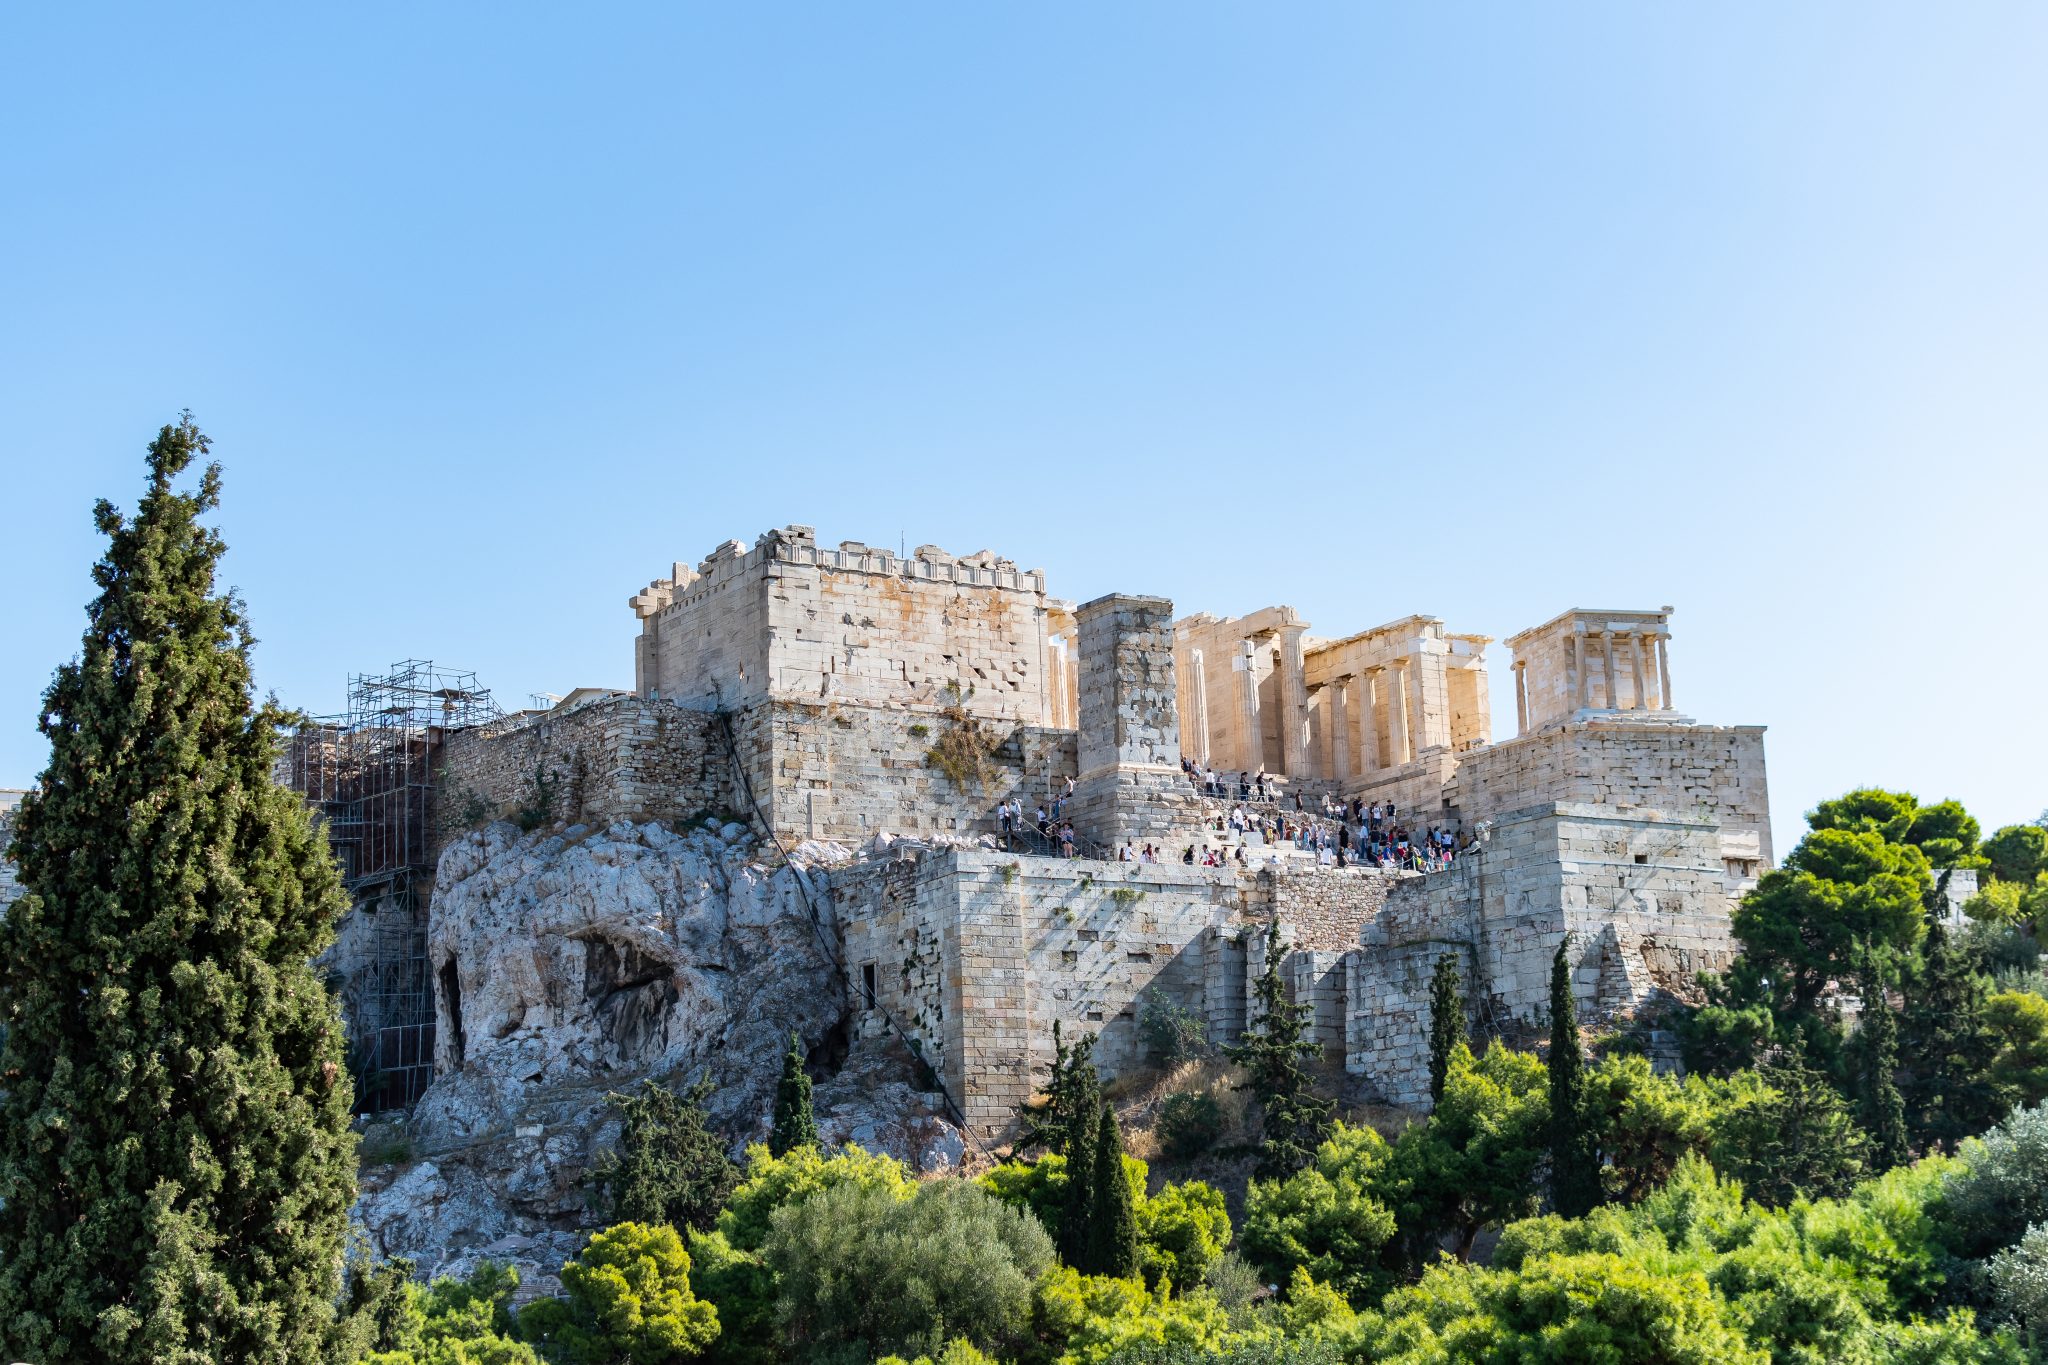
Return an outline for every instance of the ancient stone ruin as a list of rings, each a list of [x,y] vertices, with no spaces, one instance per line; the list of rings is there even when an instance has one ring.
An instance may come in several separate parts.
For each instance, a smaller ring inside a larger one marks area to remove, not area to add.
[[[1493,740],[1485,638],[1419,615],[1345,635],[1321,635],[1285,605],[1237,618],[1179,617],[1164,598],[1114,594],[1077,606],[1048,595],[1045,575],[992,555],[817,545],[811,528],[792,525],[673,568],[630,599],[639,626],[633,691],[583,688],[551,706],[420,728],[426,841],[417,893],[403,901],[361,894],[359,910],[416,931],[414,1016],[402,1024],[353,1012],[350,1026],[373,1055],[382,1029],[413,1029],[389,1054],[423,1070],[412,1135],[429,1160],[366,1200],[387,1249],[422,1254],[429,1244],[514,1256],[577,1218],[573,1178],[607,1138],[601,1094],[649,1076],[719,1080],[719,1116],[741,1128],[759,1121],[789,1031],[810,1046],[826,1124],[931,1166],[1003,1141],[1051,1057],[1052,1027],[1100,1034],[1097,1058],[1110,1075],[1140,1058],[1138,1016],[1148,992],[1196,1014],[1216,1041],[1246,1028],[1269,921],[1281,926],[1292,993],[1313,1005],[1319,1038],[1360,1087],[1396,1104],[1427,1103],[1428,978],[1446,952],[1461,963],[1476,1022],[1505,1029],[1540,1021],[1553,951],[1568,934],[1582,1012],[1623,1016],[1730,960],[1730,908],[1772,859],[1761,727],[1704,725],[1673,708],[1670,610],[1572,610],[1508,639],[1519,723],[1514,737]],[[1388,823],[1454,835],[1459,855],[1441,869],[1401,871],[1217,828],[1235,807],[1334,828],[1323,812],[1354,800],[1394,811]],[[390,967],[347,931],[331,965],[342,984]],[[1073,855],[1032,828],[1055,800],[1074,827]],[[1263,772],[1276,805],[1243,800],[1238,784]],[[1014,797],[1025,828],[1006,833],[996,812]],[[1160,849],[1159,861],[1121,861],[1125,847]]]

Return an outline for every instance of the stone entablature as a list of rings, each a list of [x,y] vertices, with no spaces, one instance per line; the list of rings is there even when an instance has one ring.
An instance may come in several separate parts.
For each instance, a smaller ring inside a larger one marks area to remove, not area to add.
[[[1660,713],[1681,721],[1674,713],[1668,652],[1670,606],[1654,611],[1573,609],[1510,638],[1506,643],[1512,654],[1516,682],[1518,733],[1525,734],[1600,712]]]

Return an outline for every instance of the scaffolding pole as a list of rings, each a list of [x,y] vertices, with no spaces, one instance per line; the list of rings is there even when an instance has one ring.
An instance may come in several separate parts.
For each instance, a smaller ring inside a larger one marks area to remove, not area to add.
[[[292,738],[279,765],[279,778],[319,810],[359,921],[349,937],[360,951],[342,990],[360,1113],[408,1109],[433,1079],[434,1011],[426,942],[426,907],[420,896],[432,878],[433,794],[444,737],[498,719],[501,710],[471,672],[440,669],[430,661],[404,660],[382,675],[350,675],[346,713],[308,721]]]

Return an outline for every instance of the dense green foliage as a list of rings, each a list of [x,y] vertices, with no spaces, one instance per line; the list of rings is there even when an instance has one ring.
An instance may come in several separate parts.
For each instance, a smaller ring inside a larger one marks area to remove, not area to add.
[[[682,1095],[649,1078],[636,1093],[609,1095],[607,1100],[623,1113],[620,1146],[599,1161],[592,1174],[611,1220],[701,1229],[710,1227],[739,1176],[717,1135],[706,1126],[702,1105],[711,1088],[708,1076]]]
[[[1158,988],[1147,990],[1142,999],[1139,1016],[1139,1033],[1149,1052],[1161,1063],[1170,1066],[1205,1055],[1210,1051],[1206,1024],[1202,1017],[1174,1000]]]
[[[1027,1101],[1018,1114],[1023,1133],[1015,1147],[1020,1152],[1042,1150],[1066,1156],[1071,1138],[1083,1117],[1091,1125],[1100,1102],[1099,1079],[1092,1059],[1096,1036],[1089,1032],[1070,1047],[1064,1040],[1059,1020],[1053,1024],[1054,1058],[1044,1098]],[[1088,1128],[1091,1143],[1094,1129]]]
[[[1463,1005],[1459,989],[1459,974],[1456,955],[1447,953],[1440,957],[1434,969],[1431,985],[1430,1028],[1430,1096],[1433,1103],[1441,1099],[1454,1048],[1465,1042],[1465,1025]]]
[[[721,1330],[714,1307],[695,1296],[690,1281],[691,1261],[676,1228],[626,1222],[595,1234],[581,1254],[562,1268],[564,1298],[538,1301],[518,1314],[520,1335],[540,1345],[550,1360],[566,1365],[664,1365],[699,1355]]]
[[[1250,1092],[1258,1104],[1263,1131],[1259,1162],[1261,1177],[1281,1177],[1306,1167],[1334,1117],[1334,1106],[1317,1095],[1308,1064],[1322,1049],[1307,1033],[1312,1007],[1290,1001],[1279,971],[1287,949],[1281,938],[1277,919],[1269,923],[1265,939],[1265,964],[1256,984],[1259,1020],[1225,1054],[1247,1073],[1242,1088]]]
[[[1923,961],[1909,979],[1900,1051],[1909,1076],[1903,1092],[1915,1137],[1923,1143],[1948,1147],[1996,1121],[2011,1105],[1991,1066],[2001,1041],[1987,1016],[1985,983],[1965,955],[1957,950],[1939,915],[1929,915]]]
[[[784,1058],[782,1073],[778,1082],[769,1146],[774,1155],[783,1156],[798,1147],[818,1145],[819,1136],[812,1104],[812,1083],[806,1070],[800,1037],[792,1031],[789,1049]]]
[[[1917,944],[1923,927],[1922,906],[1933,886],[1922,850],[1910,844],[1888,842],[1881,832],[1817,826],[1786,858],[1782,867],[1766,873],[1734,914],[1734,930],[1751,964],[1779,983],[1780,1010],[1796,1019],[1812,1012],[1829,980],[1850,980],[1866,946],[1885,960],[1907,953]]]
[[[1126,1195],[1133,1207],[1139,1259],[1147,1282],[1156,1286],[1163,1280],[1178,1290],[1200,1284],[1222,1256],[1232,1231],[1222,1194],[1199,1180],[1166,1185],[1156,1194],[1147,1197],[1148,1166],[1140,1160],[1120,1153]],[[982,1186],[1008,1206],[1030,1212],[1057,1240],[1066,1213],[1068,1185],[1066,1158],[1050,1154],[1035,1161],[1010,1161],[980,1176]]]
[[[311,967],[346,906],[334,860],[302,802],[270,777],[284,712],[251,704],[250,631],[241,603],[214,587],[224,541],[199,520],[219,505],[220,468],[208,464],[191,493],[173,486],[209,445],[188,417],[162,429],[148,449],[148,487],[132,520],[102,501],[93,515],[107,541],[79,657],[57,668],[38,723],[50,744],[49,766],[19,809],[14,850],[24,894],[0,923],[0,1074],[0,1342],[9,1357],[45,1362],[319,1360],[335,1348],[347,1208],[356,1193],[350,1095],[337,1007]]]
[[[1570,935],[1559,942],[1553,957],[1549,995],[1550,1045],[1546,1061],[1548,1079],[1550,1179],[1553,1206],[1564,1216],[1575,1217],[1587,1212],[1600,1201],[1600,1176],[1596,1148],[1582,1115],[1584,1100],[1583,1055],[1571,978]]]
[[[1858,1120],[1870,1139],[1872,1168],[1879,1173],[1907,1162],[1910,1155],[1905,1106],[1896,1078],[1899,1065],[1896,1018],[1889,1004],[1885,982],[1870,956],[1866,953],[1859,984],[1863,1010],[1856,1052],[1857,1073],[1855,1079]]]
[[[825,1190],[850,1186],[880,1191],[897,1198],[908,1198],[913,1186],[907,1170],[896,1160],[849,1145],[827,1157],[814,1146],[799,1147],[779,1159],[764,1145],[748,1147],[744,1178],[733,1192],[711,1232],[691,1232],[689,1246],[695,1264],[693,1278],[698,1294],[715,1306],[724,1331],[708,1350],[709,1359],[729,1365],[766,1365],[780,1357],[775,1323],[777,1290],[775,1278],[762,1257],[777,1211],[800,1203]]]
[[[1766,1091],[1755,1102],[1735,1108],[1719,1127],[1716,1155],[1722,1169],[1745,1184],[1758,1200],[1779,1207],[1797,1198],[1841,1195],[1868,1171],[1871,1161],[1871,1142],[1851,1116],[1849,1106],[1827,1077],[1809,1065],[1796,1044],[1754,1074]]]
[[[887,1352],[929,1352],[958,1337],[986,1351],[1007,1354],[1023,1343],[1029,1326],[1034,1284],[1053,1262],[1052,1243],[1035,1219],[1005,1206],[974,1182],[948,1180],[917,1186],[907,1199],[887,1190],[851,1184],[827,1189],[777,1212],[762,1256],[777,1281],[777,1322],[792,1352],[806,1359],[827,1359],[832,1351],[864,1362]]]
[[[1375,1130],[1337,1123],[1309,1166],[1277,1182],[1253,1182],[1248,1190],[1242,1243],[1244,1254],[1276,1281],[1286,1281],[1299,1269],[1361,1303],[1384,1283],[1380,1253],[1396,1236],[1396,1218],[1382,1198],[1391,1184],[1386,1174],[1392,1148]]]
[[[1184,1160],[1194,1158],[1212,1150],[1222,1138],[1227,1126],[1221,1105],[1214,1095],[1206,1091],[1188,1090],[1171,1093],[1161,1103],[1155,1129],[1166,1155]]]
[[[515,1338],[509,1304],[519,1282],[516,1271],[486,1263],[465,1280],[439,1279],[428,1286],[405,1284],[399,1296],[401,1311],[381,1328],[363,1365],[542,1365],[533,1348]],[[409,1272],[409,1263],[394,1263]]]
[[[1091,1203],[1087,1213],[1087,1234],[1085,1255],[1078,1267],[1085,1273],[1122,1279],[1138,1275],[1140,1266],[1135,1198],[1129,1183],[1103,1174],[1122,1170],[1124,1152],[1121,1135],[1113,1110],[1107,1103],[1101,1108],[1097,1141],[1091,1172],[1097,1176],[1090,1190]]]

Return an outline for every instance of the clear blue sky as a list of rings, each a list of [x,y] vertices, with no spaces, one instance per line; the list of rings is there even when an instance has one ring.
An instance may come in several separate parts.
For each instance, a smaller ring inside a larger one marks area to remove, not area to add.
[[[1765,724],[1781,849],[1815,799],[1867,782],[1960,798],[1992,825],[2048,807],[2043,498],[2048,480],[2048,8],[2032,4],[1258,6],[1179,4],[129,8],[15,4],[1,18],[0,394],[6,415],[0,786],[39,771],[38,693],[83,626],[95,496],[133,505],[149,435],[189,405],[225,461],[228,574],[252,605],[261,683],[309,710],[338,709],[346,675],[416,655],[475,670],[505,698],[631,679],[629,595],[671,562],[790,521],[824,538],[992,549],[1047,571],[1059,596],[1142,590],[1223,614],[1286,601],[1331,634],[1422,611],[1500,638],[1571,606],[1676,606],[1673,691],[1705,720]],[[1496,685],[1497,734],[1511,732],[1512,688]]]

